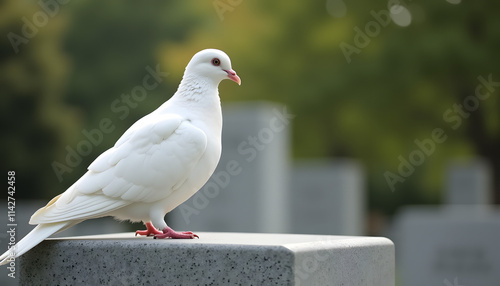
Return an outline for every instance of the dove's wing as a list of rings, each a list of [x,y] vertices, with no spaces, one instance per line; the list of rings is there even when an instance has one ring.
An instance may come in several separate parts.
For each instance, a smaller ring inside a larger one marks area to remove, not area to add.
[[[58,222],[70,220],[80,220],[105,216],[112,211],[137,202],[151,203],[164,199],[183,184],[204,153],[207,145],[207,138],[205,133],[194,125],[188,120],[176,115],[159,115],[154,113],[137,122],[117,141],[116,145],[99,156],[89,167],[89,171],[64,193],[54,199],[45,207],[37,211],[32,217],[30,223],[34,224]]]

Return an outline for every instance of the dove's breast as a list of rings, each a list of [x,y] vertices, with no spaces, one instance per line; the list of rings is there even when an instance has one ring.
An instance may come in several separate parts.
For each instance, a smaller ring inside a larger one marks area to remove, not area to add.
[[[220,159],[222,149],[221,144],[221,130],[207,130],[203,125],[205,124],[199,124],[196,126],[206,134],[206,147],[204,152],[189,174],[186,179],[174,187],[174,190],[170,196],[165,199],[165,206],[164,211],[166,214],[188,199],[198,191],[208,181],[215,170]],[[191,122],[196,125],[197,122]]]
[[[209,179],[217,167],[221,154],[222,114],[218,103],[215,108],[201,112],[192,108],[186,109],[177,107],[176,112],[180,121],[178,126],[168,138],[162,141],[143,148],[149,152],[142,153],[148,155],[145,161],[137,160],[131,165],[135,173],[150,169],[155,170],[154,174],[146,184],[153,185],[154,191],[141,195],[142,199],[129,206],[116,211],[112,214],[118,218],[148,221],[148,217],[156,216],[161,212],[163,216],[194,195]],[[166,105],[157,112],[173,113],[170,107]]]

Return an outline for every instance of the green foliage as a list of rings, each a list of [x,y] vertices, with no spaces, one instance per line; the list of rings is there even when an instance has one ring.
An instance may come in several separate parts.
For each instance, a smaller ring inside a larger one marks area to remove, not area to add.
[[[63,19],[54,19],[43,28],[38,30],[33,38],[26,44],[20,44],[17,54],[9,38],[9,33],[14,33],[22,37],[23,17],[32,22],[32,15],[38,11],[39,7],[28,2],[13,1],[3,1],[0,5],[0,32],[1,36],[0,41],[0,124],[3,132],[0,151],[1,163],[1,170],[5,173],[9,170],[16,171],[18,181],[16,185],[17,189],[16,197],[45,197],[53,190],[60,191],[55,177],[50,166],[50,162],[61,154],[64,149],[64,142],[70,142],[73,128],[78,128],[79,124],[78,120],[68,107],[64,105],[61,91],[67,68],[66,57],[60,52],[60,43],[63,31]]]

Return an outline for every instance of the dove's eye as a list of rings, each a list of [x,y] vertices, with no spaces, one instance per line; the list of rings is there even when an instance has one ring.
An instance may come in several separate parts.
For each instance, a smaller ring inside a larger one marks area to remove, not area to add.
[[[211,61],[214,66],[219,66],[220,64],[220,60],[217,58],[213,58],[212,61]]]

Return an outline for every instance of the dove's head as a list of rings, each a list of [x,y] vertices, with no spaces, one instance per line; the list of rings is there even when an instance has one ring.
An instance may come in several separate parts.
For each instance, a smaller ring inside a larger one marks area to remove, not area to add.
[[[228,79],[232,80],[241,85],[241,80],[234,70],[232,68],[230,59],[228,55],[222,51],[215,49],[205,49],[195,54],[189,63],[186,68],[186,73],[191,73],[195,75],[209,78],[215,81],[217,84],[224,79]]]

